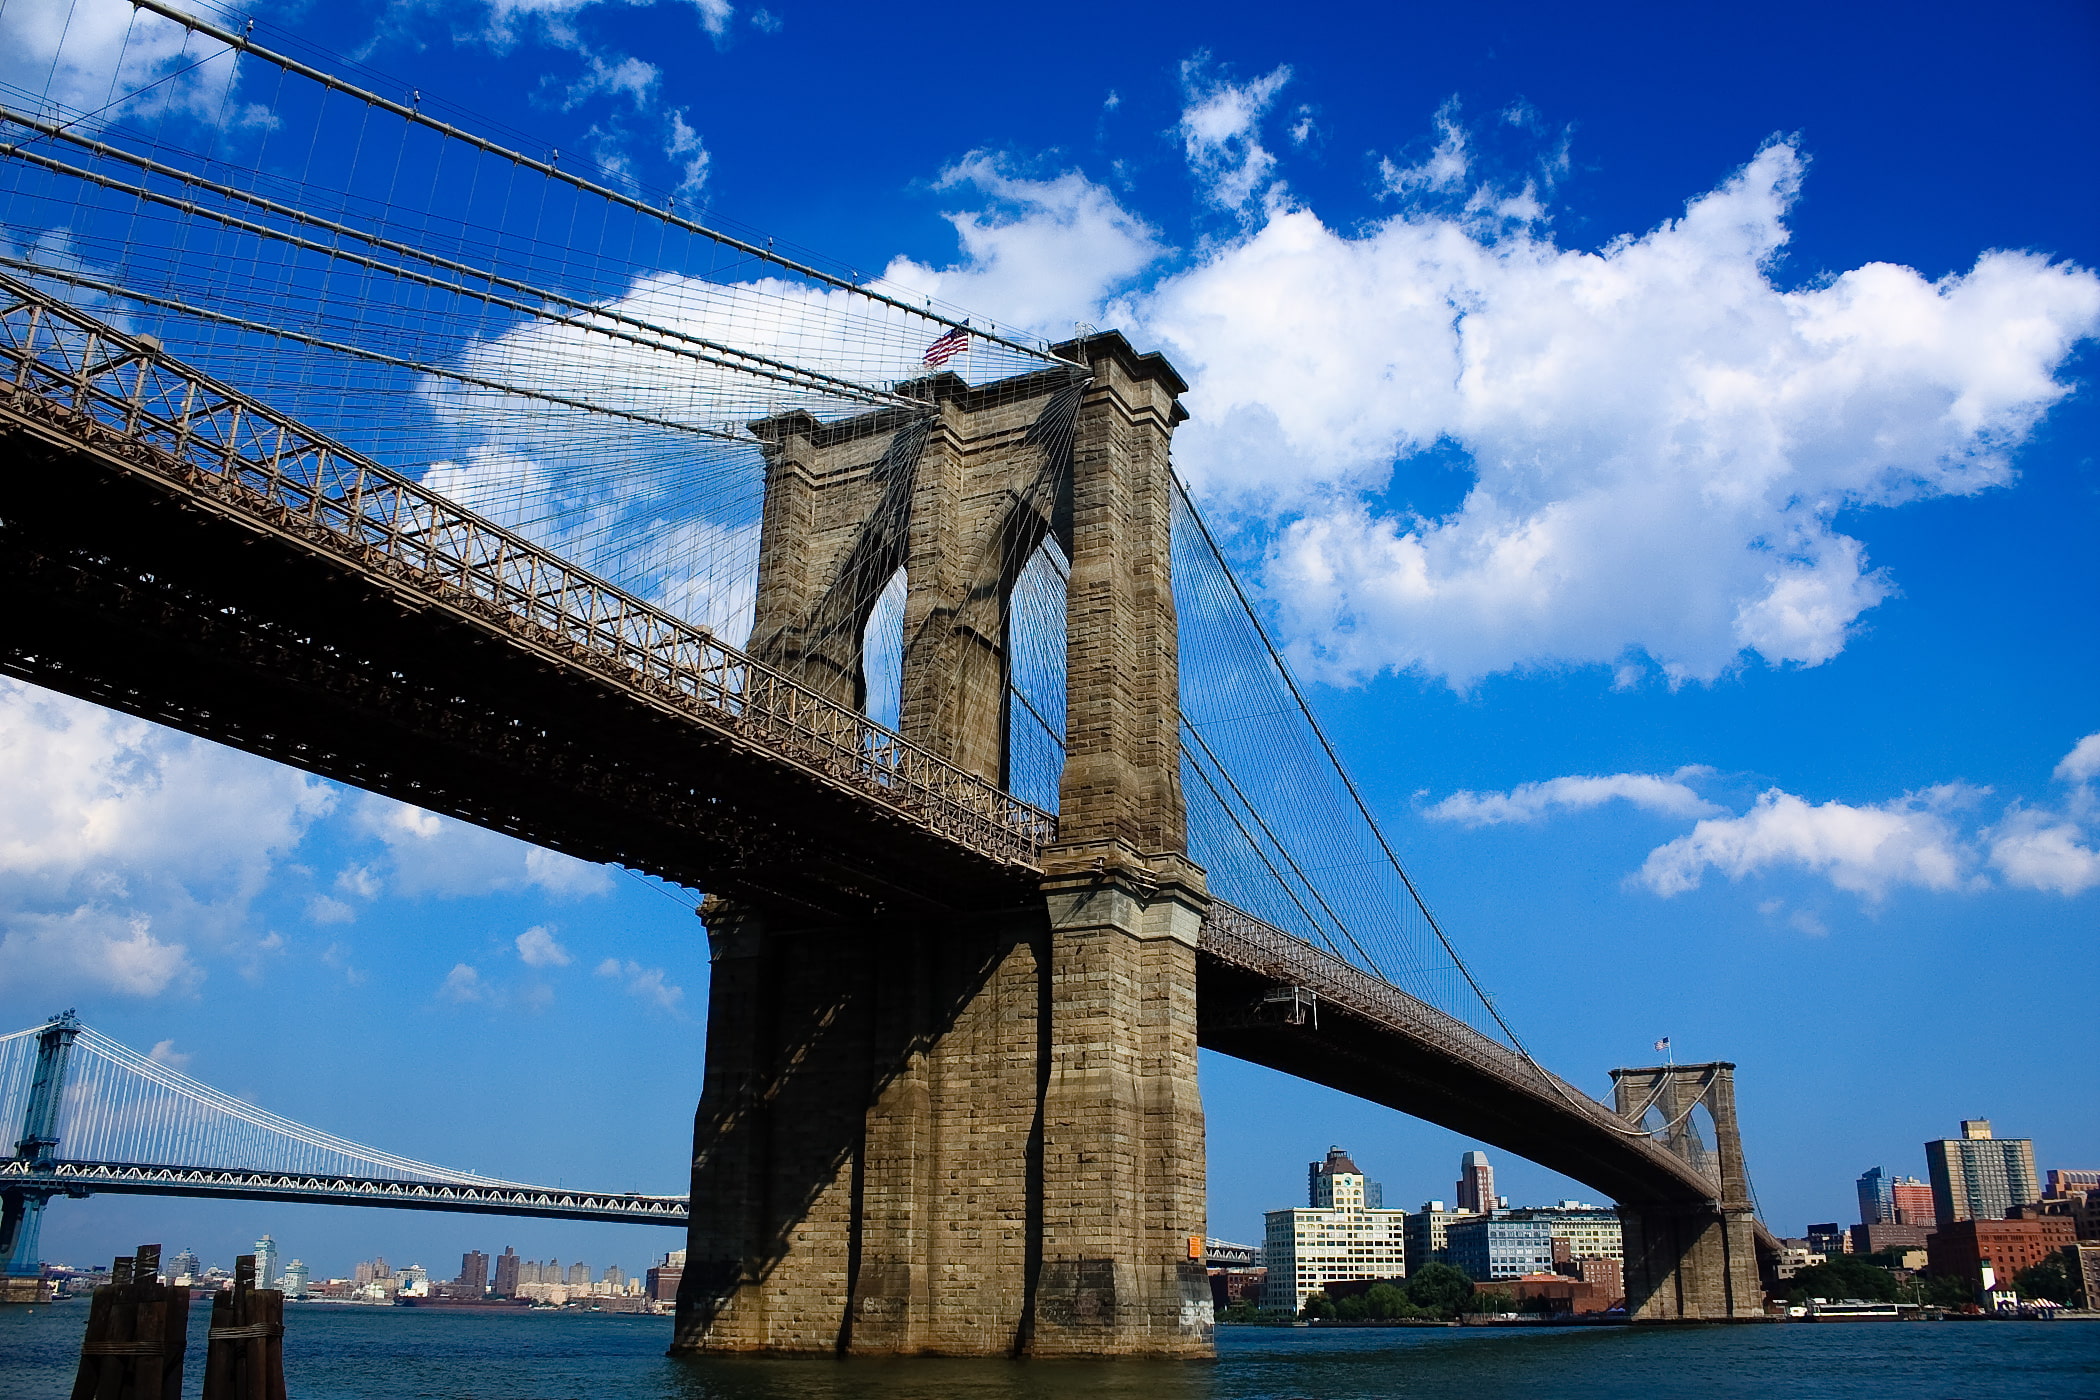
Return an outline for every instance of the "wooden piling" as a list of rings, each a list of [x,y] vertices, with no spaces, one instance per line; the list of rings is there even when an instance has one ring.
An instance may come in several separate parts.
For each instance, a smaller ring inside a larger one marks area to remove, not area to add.
[[[202,1400],[286,1400],[282,1350],[284,1294],[280,1290],[255,1288],[255,1256],[246,1255],[237,1257],[234,1285],[215,1296],[209,1332]]]
[[[188,1287],[159,1283],[160,1245],[145,1245],[133,1256],[120,1256],[112,1266],[112,1283],[95,1289],[71,1400],[181,1400],[189,1299]]]

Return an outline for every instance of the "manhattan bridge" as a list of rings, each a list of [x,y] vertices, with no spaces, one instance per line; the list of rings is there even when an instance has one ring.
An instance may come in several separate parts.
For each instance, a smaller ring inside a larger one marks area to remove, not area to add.
[[[1768,1234],[1755,1218],[1726,1063],[1617,1070],[1609,1106],[1538,1065],[1477,982],[1386,840],[1169,458],[1185,384],[1166,359],[1092,327],[1055,343],[747,233],[557,150],[538,148],[253,22],[133,0],[120,58],[90,91],[62,52],[42,90],[0,86],[0,567],[11,598],[0,672],[596,862],[613,862],[701,892],[712,987],[688,1198],[560,1191],[453,1171],[340,1139],[227,1097],[65,1017],[0,1039],[0,1124],[21,1136],[0,1168],[0,1255],[30,1268],[46,1203],[107,1190],[684,1223],[690,1235],[674,1345],[688,1351],[1018,1354],[1209,1353],[1200,1046],[1336,1088],[1505,1148],[1611,1195],[1624,1221],[1629,1312],[1642,1322],[1757,1317]]]

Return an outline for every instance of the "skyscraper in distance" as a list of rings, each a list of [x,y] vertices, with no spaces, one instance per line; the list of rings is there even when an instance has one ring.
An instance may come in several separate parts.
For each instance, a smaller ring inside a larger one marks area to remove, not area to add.
[[[463,1253],[461,1269],[455,1283],[477,1294],[484,1291],[488,1282],[489,1266],[489,1256],[483,1251],[468,1251]]]
[[[1461,1211],[1489,1212],[1496,1207],[1493,1169],[1484,1151],[1472,1150],[1462,1154],[1461,1171],[1456,1187],[1456,1204]]]
[[[281,1275],[277,1247],[272,1237],[266,1233],[254,1244],[256,1286],[263,1288],[275,1287]]]
[[[2030,1204],[2041,1199],[2031,1139],[1996,1139],[1989,1120],[1962,1120],[1962,1138],[1926,1142],[1925,1149],[1937,1225],[1946,1226],[1965,1219],[1999,1220],[2015,1206]]]
[[[1931,1185],[1914,1177],[1895,1177],[1890,1185],[1894,1213],[1892,1218],[1896,1223],[1931,1228],[1938,1222]]]
[[[1859,1205],[1859,1222],[1864,1225],[1891,1223],[1895,1220],[1895,1206],[1892,1187],[1893,1179],[1884,1167],[1877,1166],[1869,1169],[1857,1179],[1856,1187]]]
[[[494,1260],[493,1292],[500,1297],[515,1297],[520,1284],[521,1262],[513,1247],[507,1246],[502,1254]]]

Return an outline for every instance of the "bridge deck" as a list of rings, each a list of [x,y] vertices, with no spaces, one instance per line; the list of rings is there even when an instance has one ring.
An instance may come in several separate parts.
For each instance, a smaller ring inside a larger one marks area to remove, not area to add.
[[[688,1198],[630,1193],[585,1192],[521,1185],[468,1184],[130,1163],[59,1161],[35,1166],[18,1160],[0,1162],[0,1188],[27,1186],[70,1195],[121,1194],[282,1201],[685,1227],[689,1217]]]

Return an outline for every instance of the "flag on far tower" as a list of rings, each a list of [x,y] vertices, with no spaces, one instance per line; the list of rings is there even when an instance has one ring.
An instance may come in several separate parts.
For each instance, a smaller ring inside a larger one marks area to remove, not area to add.
[[[923,355],[923,364],[928,367],[941,365],[967,347],[970,333],[962,328],[955,328],[945,333],[929,345]]]
[[[1654,1042],[1654,1049],[1659,1052],[1663,1052],[1669,1050],[1671,1046],[1671,1038],[1666,1036]]]

